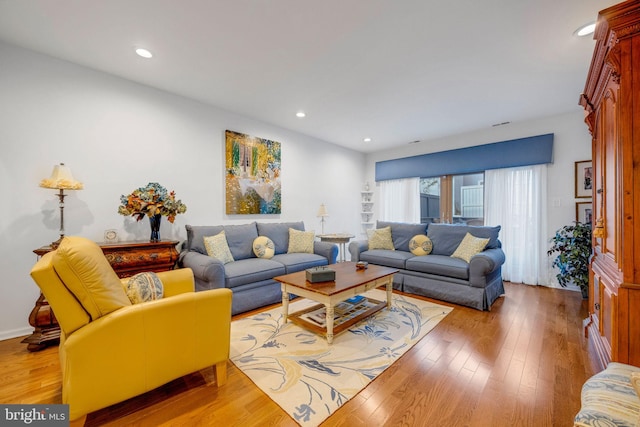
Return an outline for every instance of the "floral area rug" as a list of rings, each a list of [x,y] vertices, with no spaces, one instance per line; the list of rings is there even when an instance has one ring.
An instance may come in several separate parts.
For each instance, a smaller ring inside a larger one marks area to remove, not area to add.
[[[453,308],[447,307],[409,297],[394,294],[392,308],[383,310],[353,326],[335,337],[330,346],[324,338],[290,322],[283,325],[281,307],[231,322],[231,361],[300,425],[306,427],[317,426],[341,406],[354,396],[414,345],[439,323]],[[289,314],[315,304],[310,300],[298,298],[289,304]],[[386,301],[385,291],[375,289],[363,295],[381,301]]]

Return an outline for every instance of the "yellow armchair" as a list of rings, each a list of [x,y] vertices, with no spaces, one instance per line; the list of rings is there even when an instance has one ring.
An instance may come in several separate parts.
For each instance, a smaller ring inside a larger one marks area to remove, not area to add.
[[[164,287],[164,297],[157,300],[130,305],[123,286],[127,279],[119,280],[96,243],[80,237],[65,237],[57,250],[44,255],[32,269],[31,275],[52,307],[61,328],[61,338],[59,350],[62,375],[62,403],[69,404],[70,418],[74,423],[83,424],[87,414],[151,390],[184,375],[215,365],[218,387],[226,382],[226,366],[229,355],[231,309],[231,290],[217,289],[195,293],[193,274],[189,268],[157,273]]]

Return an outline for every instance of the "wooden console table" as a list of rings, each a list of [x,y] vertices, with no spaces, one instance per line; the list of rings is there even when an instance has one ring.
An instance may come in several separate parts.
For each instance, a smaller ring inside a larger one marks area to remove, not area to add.
[[[148,271],[159,272],[173,269],[178,257],[176,246],[179,241],[163,241],[157,242],[136,241],[132,242],[110,243],[100,243],[100,247],[116,273],[121,278],[129,277],[138,273]],[[39,351],[50,345],[59,344],[60,330],[59,325],[45,297],[41,293],[29,316],[29,323],[35,331],[21,342],[28,344],[28,351]],[[50,246],[45,246],[32,251],[40,257],[53,250]]]

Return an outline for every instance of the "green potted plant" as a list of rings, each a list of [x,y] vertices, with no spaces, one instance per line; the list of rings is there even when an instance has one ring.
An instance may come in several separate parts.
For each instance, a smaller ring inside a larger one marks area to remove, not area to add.
[[[574,225],[566,225],[557,230],[555,235],[551,240],[552,246],[547,252],[548,257],[557,252],[558,253],[552,264],[553,267],[558,267],[559,272],[556,276],[560,285],[565,288],[569,283],[573,283],[581,288],[583,298],[588,298],[589,280],[589,264],[592,253],[592,233],[591,224],[578,222],[574,222]]]

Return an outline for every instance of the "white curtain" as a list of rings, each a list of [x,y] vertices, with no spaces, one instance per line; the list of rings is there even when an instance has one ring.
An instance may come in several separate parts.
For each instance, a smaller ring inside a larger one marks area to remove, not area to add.
[[[485,225],[501,225],[500,237],[506,257],[502,270],[503,279],[511,282],[538,285],[548,285],[548,268],[546,252],[547,246],[546,206],[547,194],[547,165],[535,165],[531,166],[485,171]]]
[[[380,201],[378,210],[379,214],[378,219],[384,221],[404,222],[413,223],[420,223],[420,178],[409,178],[407,179],[389,180],[380,182]]]

